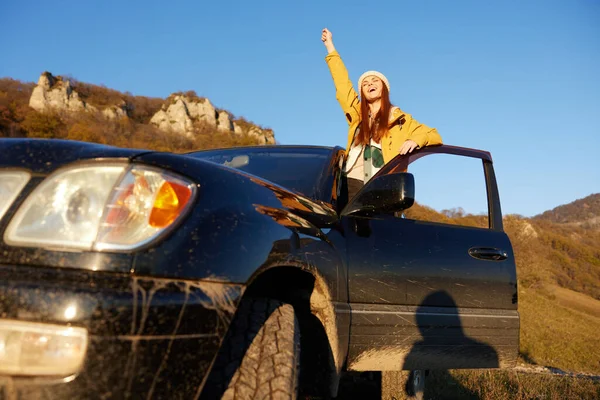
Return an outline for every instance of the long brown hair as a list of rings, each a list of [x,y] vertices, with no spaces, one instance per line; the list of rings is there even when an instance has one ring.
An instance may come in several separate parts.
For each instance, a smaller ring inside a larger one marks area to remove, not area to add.
[[[365,99],[363,90],[361,87],[361,121],[359,133],[355,139],[355,144],[369,145],[371,137],[376,143],[380,143],[382,138],[388,130],[389,117],[392,106],[389,97],[389,92],[386,85],[384,83],[382,87],[380,108],[373,120],[373,124],[369,124],[369,116],[370,112],[368,103]]]

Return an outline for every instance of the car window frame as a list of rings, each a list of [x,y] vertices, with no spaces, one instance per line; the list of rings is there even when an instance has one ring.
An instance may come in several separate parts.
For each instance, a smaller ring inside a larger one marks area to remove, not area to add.
[[[324,152],[322,154],[327,155],[328,161],[324,163],[318,174],[312,182],[311,193],[303,193],[283,185],[274,181],[269,181],[291,192],[298,193],[313,200],[323,201],[329,203],[332,201],[331,196],[326,194],[333,189],[333,180],[331,180],[331,185],[327,187],[329,179],[328,175],[332,169],[332,160],[340,151],[341,147],[313,146],[303,146],[293,145],[289,146],[277,145],[275,146],[246,146],[226,148],[221,148],[201,150],[185,153],[185,155],[208,162],[214,162],[201,157],[202,153],[232,152],[239,151],[241,152],[247,150],[248,152],[255,151],[267,152],[272,149],[275,152],[293,152],[294,149],[305,152],[312,150],[319,150]],[[267,178],[249,171],[233,168],[238,170],[255,176],[264,180],[268,180]],[[219,162],[214,164],[221,165]]]
[[[371,180],[373,180],[380,176],[396,173],[409,172],[408,167],[415,161],[423,157],[434,154],[444,154],[474,158],[480,159],[482,163],[485,181],[486,193],[488,208],[488,229],[495,231],[503,231],[503,224],[499,193],[497,185],[497,181],[493,166],[493,161],[490,153],[486,151],[449,145],[438,145],[425,147],[414,151],[406,155],[398,155],[383,166]],[[357,194],[369,186],[368,182]]]

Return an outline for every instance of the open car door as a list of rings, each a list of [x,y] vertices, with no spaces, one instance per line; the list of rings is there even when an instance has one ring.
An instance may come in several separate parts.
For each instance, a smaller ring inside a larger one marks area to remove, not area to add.
[[[352,318],[349,343],[348,369],[360,371],[475,368],[500,368],[512,366],[517,359],[519,343],[519,317],[517,309],[517,286],[516,269],[512,246],[503,228],[498,190],[491,157],[487,152],[444,145],[424,148],[406,156],[399,156],[387,164],[348,204],[342,212],[342,223],[348,242],[348,291]],[[461,201],[470,204],[475,197],[481,200],[482,213],[473,215],[460,211]],[[395,196],[397,208],[381,207],[381,201],[387,196]],[[441,212],[440,205],[445,202],[455,207]]]

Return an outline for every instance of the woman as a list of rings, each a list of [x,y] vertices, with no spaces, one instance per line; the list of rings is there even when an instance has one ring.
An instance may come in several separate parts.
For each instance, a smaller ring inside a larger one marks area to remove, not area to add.
[[[348,199],[352,198],[364,184],[386,163],[399,154],[408,154],[416,149],[430,145],[442,144],[442,140],[436,129],[428,127],[416,121],[411,115],[404,112],[390,103],[389,94],[390,86],[386,77],[378,71],[366,71],[358,80],[359,97],[350,80],[348,72],[333,44],[331,32],[327,29],[322,30],[322,40],[328,52],[326,61],[332,75],[336,90],[336,97],[344,112],[349,125],[348,142],[346,149],[346,172],[348,180]]]

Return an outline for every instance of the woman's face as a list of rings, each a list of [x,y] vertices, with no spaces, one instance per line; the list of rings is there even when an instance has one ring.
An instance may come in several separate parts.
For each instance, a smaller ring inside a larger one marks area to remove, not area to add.
[[[362,84],[362,91],[365,98],[369,103],[373,101],[381,98],[383,85],[384,84],[382,80],[376,76],[372,75],[363,79]]]

